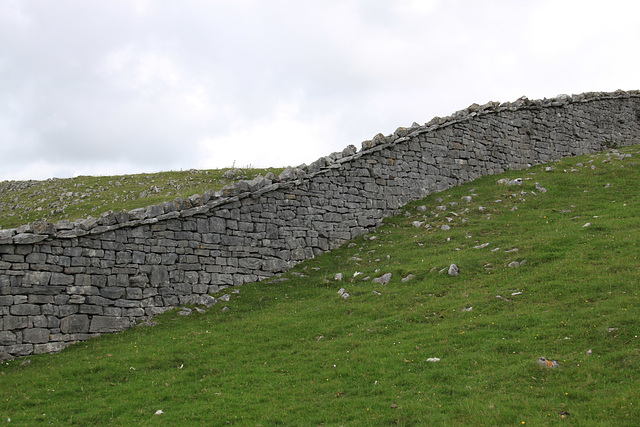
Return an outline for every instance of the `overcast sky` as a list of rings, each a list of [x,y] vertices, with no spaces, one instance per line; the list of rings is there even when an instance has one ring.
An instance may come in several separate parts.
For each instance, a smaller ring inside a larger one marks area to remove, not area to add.
[[[397,127],[428,122],[433,116],[446,116],[475,102],[512,101],[523,95],[533,99],[585,92],[640,89],[640,2],[609,0],[293,0],[108,0],[0,0],[0,180],[41,179],[82,175],[112,175],[197,168],[296,166],[316,159],[373,137],[377,132],[392,133]]]

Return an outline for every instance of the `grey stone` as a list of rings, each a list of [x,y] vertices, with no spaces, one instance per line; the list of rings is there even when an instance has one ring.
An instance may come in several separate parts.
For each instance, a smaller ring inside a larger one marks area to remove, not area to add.
[[[451,276],[458,276],[459,274],[459,269],[457,265],[455,264],[451,264],[448,270],[448,274]]]
[[[13,332],[7,331],[0,331],[0,345],[11,345],[16,344],[17,337],[16,336]]]
[[[89,331],[89,325],[90,325],[88,316],[84,314],[74,314],[61,319],[60,329],[62,333],[67,334],[85,333]]]
[[[10,314],[16,316],[41,315],[41,309],[39,305],[33,304],[17,304],[19,305],[14,305],[10,307]]]
[[[389,283],[392,277],[392,273],[386,273],[381,276],[373,279],[372,282],[373,283],[377,283],[383,285],[385,285]]]
[[[56,342],[50,342],[43,344],[34,344],[33,349],[34,354],[49,353],[54,353],[62,351],[66,347],[67,347],[69,343],[61,341]]]
[[[23,332],[23,343],[40,344],[45,343],[49,341],[50,330],[43,328],[33,328],[27,329]]]
[[[130,326],[131,326],[129,319],[124,317],[93,316],[90,327],[89,332],[96,333],[100,333],[117,332],[122,331]]]
[[[12,345],[4,346],[4,351],[9,354],[15,356],[26,356],[33,353],[33,344],[16,344]]]

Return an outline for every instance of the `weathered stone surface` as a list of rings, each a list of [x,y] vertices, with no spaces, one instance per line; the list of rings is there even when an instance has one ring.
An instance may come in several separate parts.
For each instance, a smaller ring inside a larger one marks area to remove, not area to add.
[[[14,305],[10,307],[10,314],[14,316],[18,316],[37,315],[41,314],[41,309],[39,305],[33,304],[17,304],[19,305]]]
[[[62,333],[69,334],[81,333],[85,333],[89,331],[89,327],[90,325],[88,316],[84,314],[74,314],[61,319],[60,329]]]
[[[90,327],[89,332],[96,333],[100,333],[117,332],[122,331],[130,326],[130,322],[128,318],[124,317],[97,316],[93,316]]]
[[[43,328],[33,328],[27,329],[23,332],[23,342],[26,343],[39,344],[48,342],[49,340],[50,330]]]
[[[389,283],[392,277],[392,273],[386,273],[381,276],[372,280],[372,283],[376,283],[380,284],[385,285]]]
[[[16,341],[16,336],[13,332],[7,331],[0,331],[0,345],[10,345],[15,343]]]

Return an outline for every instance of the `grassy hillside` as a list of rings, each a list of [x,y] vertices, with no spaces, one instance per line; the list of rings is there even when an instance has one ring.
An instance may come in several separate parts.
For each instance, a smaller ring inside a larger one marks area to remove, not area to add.
[[[67,179],[59,179],[55,178],[44,181],[0,181],[0,228],[13,228],[38,220],[46,220],[54,223],[63,219],[72,221],[90,216],[97,217],[105,211],[127,211],[172,200],[178,197],[185,199],[194,194],[202,194],[207,190],[219,190],[225,185],[241,179],[252,179],[256,176],[272,172],[278,175],[283,169],[278,167],[268,169],[233,169],[201,170],[118,176],[83,176]]]
[[[179,309],[155,318],[156,326],[142,326],[75,345],[58,354],[37,356],[11,361],[0,367],[0,421],[10,418],[15,425],[195,425],[517,425],[636,426],[640,417],[640,265],[638,257],[640,197],[638,191],[640,146],[572,159],[500,176],[487,177],[411,204],[374,233],[360,237],[341,248],[301,264],[281,278],[224,290],[230,300],[185,317]],[[560,363],[559,369],[540,366],[536,361],[542,356]],[[500,178],[524,178],[521,186],[495,183]],[[453,262],[461,273],[451,277],[447,272]],[[391,272],[388,284],[373,281]]]

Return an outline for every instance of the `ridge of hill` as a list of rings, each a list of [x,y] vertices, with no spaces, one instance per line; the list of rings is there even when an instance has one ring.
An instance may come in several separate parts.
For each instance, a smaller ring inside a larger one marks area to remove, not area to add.
[[[251,169],[225,168],[226,169],[177,171],[115,176],[82,176],[64,179],[54,178],[42,181],[0,181],[0,229],[12,228],[36,221],[56,222],[62,220],[74,221],[91,215],[98,216],[105,212],[131,210],[144,207],[179,198],[187,199],[192,195],[220,189],[228,184],[242,180],[250,180],[259,175],[265,175],[269,173],[279,174],[284,168]]]

